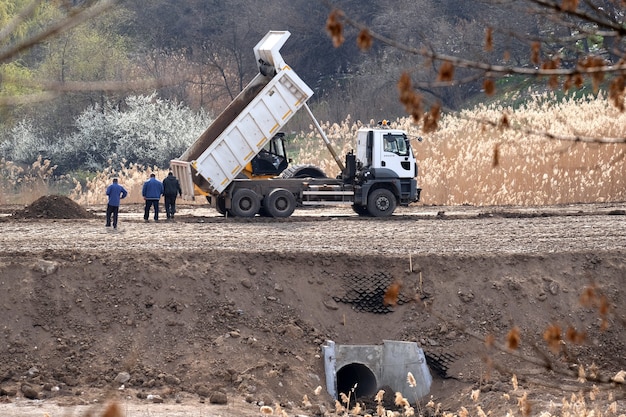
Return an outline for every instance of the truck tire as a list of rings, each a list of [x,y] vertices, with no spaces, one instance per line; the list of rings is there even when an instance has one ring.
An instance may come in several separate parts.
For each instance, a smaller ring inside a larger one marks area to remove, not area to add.
[[[221,196],[217,196],[219,197],[216,197],[216,201],[215,208],[218,213],[222,215],[225,215],[227,211],[225,206],[226,202],[225,203],[225,198]]]
[[[271,191],[264,201],[264,210],[272,217],[283,218],[291,216],[296,207],[296,200],[293,194],[287,190],[282,188],[278,188]]]
[[[367,206],[363,206],[354,204],[352,206],[353,211],[360,216],[364,217],[366,216],[370,216]]]
[[[395,210],[397,204],[395,196],[390,190],[383,188],[379,188],[372,191],[368,197],[367,211],[374,217],[387,217],[392,215]]]
[[[258,195],[252,190],[243,188],[238,190],[233,194],[230,212],[237,217],[254,217],[259,212],[260,206],[260,200]]]
[[[304,164],[306,165],[297,165],[291,166],[286,169],[281,173],[280,178],[327,178],[327,176],[319,167],[312,165]]]

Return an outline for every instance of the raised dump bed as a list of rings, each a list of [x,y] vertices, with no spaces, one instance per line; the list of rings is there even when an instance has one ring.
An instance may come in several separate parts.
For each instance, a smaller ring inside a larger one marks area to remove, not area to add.
[[[219,194],[238,176],[248,162],[254,158],[273,135],[277,133],[306,102],[314,93],[283,60],[279,50],[291,34],[287,31],[271,31],[253,48],[259,67],[259,73],[178,160],[171,161],[172,168],[182,184],[185,199],[193,199],[195,185],[207,194]],[[193,179],[194,184],[190,183],[189,178]]]

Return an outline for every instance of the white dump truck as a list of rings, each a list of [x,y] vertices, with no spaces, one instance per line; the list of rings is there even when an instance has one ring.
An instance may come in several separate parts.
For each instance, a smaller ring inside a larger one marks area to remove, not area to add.
[[[356,150],[345,155],[345,164],[338,156],[306,103],[314,93],[283,60],[279,51],[291,34],[286,31],[270,31],[253,49],[259,68],[259,73],[183,154],[180,158],[171,161],[171,168],[180,180],[184,199],[194,199],[198,196],[205,196],[212,207],[222,214],[239,217],[252,217],[256,215],[275,217],[289,217],[297,207],[308,205],[339,204],[350,204],[358,215],[380,217],[390,216],[397,206],[419,201],[421,190],[417,184],[418,167],[406,132],[383,125],[359,129]],[[319,168],[309,165],[289,166],[283,135],[280,130],[298,110],[303,109],[308,113],[342,172],[337,178],[328,178]]]

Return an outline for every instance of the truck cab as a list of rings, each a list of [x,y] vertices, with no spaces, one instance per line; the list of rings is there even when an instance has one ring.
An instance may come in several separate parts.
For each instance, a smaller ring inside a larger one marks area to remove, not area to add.
[[[386,171],[385,176],[396,176],[399,178],[412,178],[416,176],[416,160],[411,148],[409,139],[404,131],[380,128],[371,129],[361,128],[357,134],[357,161],[361,163],[362,169],[378,170],[379,172]]]
[[[356,167],[354,175],[355,188],[354,209],[359,214],[368,213],[372,215],[382,216],[389,211],[393,211],[395,204],[406,205],[412,202],[419,201],[421,190],[417,184],[418,164],[405,131],[389,128],[385,122],[381,122],[378,127],[362,128],[357,132]],[[376,198],[377,202],[371,201]]]

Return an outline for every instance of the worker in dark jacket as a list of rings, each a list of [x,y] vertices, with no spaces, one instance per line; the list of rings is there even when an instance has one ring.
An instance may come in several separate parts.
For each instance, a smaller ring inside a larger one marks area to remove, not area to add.
[[[151,207],[154,207],[154,220],[158,222],[159,207],[158,207],[160,198],[163,193],[163,184],[157,180],[154,173],[152,173],[149,179],[143,184],[142,191],[142,195],[145,201],[144,220],[146,222],[148,222],[150,210]]]
[[[168,220],[174,220],[175,208],[176,200],[177,196],[182,196],[182,190],[178,179],[174,176],[172,172],[169,172],[166,178],[163,180],[164,198],[166,214]]]
[[[120,204],[120,200],[125,198],[127,195],[127,190],[123,186],[118,183],[118,178],[114,177],[111,184],[107,187],[106,192],[107,197],[108,195],[108,201],[106,213],[106,227],[111,227],[111,218],[113,219],[112,224],[114,229],[117,229],[118,217],[118,212]]]

